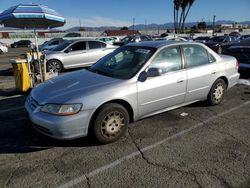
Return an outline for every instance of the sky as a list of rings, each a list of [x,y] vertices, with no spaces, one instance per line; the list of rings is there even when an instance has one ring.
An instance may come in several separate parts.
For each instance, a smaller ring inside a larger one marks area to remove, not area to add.
[[[66,18],[66,25],[61,29],[67,29],[76,26],[89,26],[93,27],[104,26],[116,26],[120,27],[125,26],[131,26],[133,23],[133,18],[135,18],[135,24],[152,24],[150,23],[163,24],[169,22],[173,22],[173,0],[0,0],[0,12],[5,10],[14,5],[22,3],[35,3],[45,5],[53,9]],[[195,0],[194,4],[191,8],[190,12],[187,18],[187,22],[197,22],[203,20],[207,22],[212,20],[213,15],[216,15],[216,20],[230,20],[238,22],[245,21],[250,21],[250,0]]]

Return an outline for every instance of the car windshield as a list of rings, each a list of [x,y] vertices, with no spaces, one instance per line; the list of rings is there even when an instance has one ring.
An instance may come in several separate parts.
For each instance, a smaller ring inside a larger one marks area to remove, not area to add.
[[[54,51],[62,51],[63,50],[73,42],[71,41],[64,41],[64,42],[60,44],[51,50]]]
[[[88,68],[89,71],[99,74],[120,79],[129,79],[133,77],[147,61],[154,53],[157,50],[154,48],[135,46],[125,46],[119,48],[113,52],[101,59],[95,64]]]

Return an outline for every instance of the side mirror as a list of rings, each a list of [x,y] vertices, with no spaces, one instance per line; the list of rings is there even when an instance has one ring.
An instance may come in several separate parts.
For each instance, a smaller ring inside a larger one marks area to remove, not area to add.
[[[161,76],[162,72],[162,70],[158,68],[149,68],[147,72],[145,71],[141,72],[141,73],[138,79],[141,83],[142,82],[147,81],[145,80],[149,77],[154,77]]]
[[[149,70],[147,72],[147,77],[155,77],[163,75],[162,74],[162,70],[159,68],[149,68]]]

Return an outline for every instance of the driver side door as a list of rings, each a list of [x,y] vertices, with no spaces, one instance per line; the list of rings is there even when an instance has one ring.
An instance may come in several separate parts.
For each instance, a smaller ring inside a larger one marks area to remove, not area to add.
[[[148,78],[143,82],[137,81],[138,94],[138,103],[139,115],[141,118],[156,113],[172,106],[178,105],[184,102],[186,93],[187,79],[186,71],[183,67],[183,62],[179,45],[174,47],[168,47],[158,52],[148,68],[156,68],[160,69],[162,73],[160,76]]]
[[[88,54],[86,48],[86,41],[80,41],[73,44],[65,50],[64,55],[63,61],[64,67],[75,67],[82,66],[83,63],[88,62]]]

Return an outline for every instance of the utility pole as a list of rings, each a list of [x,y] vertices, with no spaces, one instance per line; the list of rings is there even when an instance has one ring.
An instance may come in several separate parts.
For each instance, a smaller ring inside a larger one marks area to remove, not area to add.
[[[216,15],[214,15],[213,18],[213,37],[215,33],[215,23]]]
[[[133,18],[133,31],[135,31],[135,18]]]
[[[147,31],[147,19],[145,19],[145,33],[148,34]]]

